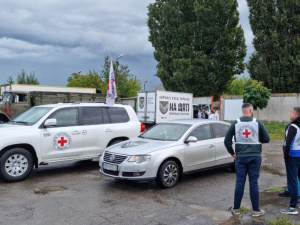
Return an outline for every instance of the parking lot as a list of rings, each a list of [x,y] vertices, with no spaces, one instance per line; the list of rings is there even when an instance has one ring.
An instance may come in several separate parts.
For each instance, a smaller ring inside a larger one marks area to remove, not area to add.
[[[281,198],[277,196],[278,192],[270,192],[271,187],[281,187],[286,186],[281,146],[282,141],[273,141],[269,144],[264,145],[263,163],[261,175],[259,182],[261,208],[266,211],[266,215],[260,218],[253,219],[250,213],[244,214],[239,217],[230,215],[229,207],[233,205],[233,196],[235,181],[235,174],[228,169],[217,169],[186,175],[178,185],[170,189],[161,189],[154,183],[142,183],[119,181],[100,176],[99,171],[98,161],[86,161],[55,165],[43,166],[33,172],[27,180],[16,183],[5,183],[0,180],[0,224],[94,224],[225,224],[266,224],[267,220],[279,214],[279,209],[288,205],[289,198]],[[248,187],[246,188],[242,206],[251,209]],[[291,221],[298,221],[299,216],[288,216]]]

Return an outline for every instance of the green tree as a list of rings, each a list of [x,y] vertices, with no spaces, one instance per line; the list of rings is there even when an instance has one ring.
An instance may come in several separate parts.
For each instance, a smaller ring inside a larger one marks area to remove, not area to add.
[[[26,74],[25,70],[23,68],[21,72],[21,73],[18,74],[17,79],[17,84],[22,84],[35,85],[39,85],[40,83],[35,75],[35,72],[31,72],[30,74]],[[9,76],[7,80],[5,81],[9,84],[13,84],[15,83],[12,77],[13,76]]]
[[[102,90],[104,86],[104,84],[99,74],[95,70],[91,71],[91,70],[85,75],[83,75],[78,73],[74,73],[69,77],[68,78],[68,84],[65,86],[70,87],[78,87],[95,88],[99,90]],[[102,93],[104,93],[103,91]]]
[[[110,59],[107,55],[104,60],[103,68],[100,73],[90,70],[88,74],[84,75],[78,73],[74,73],[68,78],[68,82],[67,87],[87,87],[99,89],[102,93],[106,94],[110,67]],[[119,98],[132,97],[137,95],[137,91],[141,90],[141,85],[139,80],[135,76],[130,73],[128,66],[124,66],[121,63],[117,69],[116,64],[113,65],[114,69],[115,77],[117,89],[117,93]]]
[[[6,81],[7,84],[14,84],[14,80],[13,80],[12,76],[9,76],[7,80]]]
[[[217,97],[226,91],[235,74],[239,74],[244,71],[245,65],[243,61],[246,54],[246,48],[244,34],[239,22],[239,14],[237,10],[237,0],[217,0],[213,1],[209,0],[159,0],[148,6],[148,25],[150,32],[149,40],[155,49],[154,56],[158,62],[156,75],[160,78],[165,89],[169,91],[191,92],[196,96],[202,96],[213,95]]]
[[[132,97],[137,95],[137,91],[141,90],[141,82],[134,75],[130,73],[130,69],[126,66],[121,64],[119,64],[118,69],[116,64],[114,63],[113,65],[114,69],[115,79],[117,90],[118,97],[123,98],[128,97]],[[101,89],[103,93],[107,93],[107,86],[109,74],[111,60],[107,55],[104,60],[103,68],[101,72],[101,77],[105,84],[103,88]]]
[[[250,77],[246,77],[244,76],[240,78],[239,77],[235,77],[230,84],[228,89],[225,93],[225,94],[230,95],[243,95],[244,90],[246,86],[249,86],[252,82],[253,81]]]
[[[18,74],[17,81],[18,84],[23,84],[34,85],[38,85],[40,84],[37,77],[35,76],[35,72],[31,72],[30,74],[26,74],[25,70],[23,68],[20,74]]]
[[[271,93],[271,90],[265,87],[264,87],[262,82],[256,80],[252,80],[251,84],[248,86],[246,86],[244,91],[243,98],[243,102],[251,103],[252,104],[254,109],[256,110],[258,108],[262,109],[266,107],[267,107],[268,101],[270,97]]]
[[[251,56],[247,66],[251,78],[262,81],[266,87],[272,89],[272,93],[279,93],[300,92],[300,13],[299,0],[280,1],[270,0],[247,0],[250,13],[249,18],[254,37],[253,43],[255,51]]]

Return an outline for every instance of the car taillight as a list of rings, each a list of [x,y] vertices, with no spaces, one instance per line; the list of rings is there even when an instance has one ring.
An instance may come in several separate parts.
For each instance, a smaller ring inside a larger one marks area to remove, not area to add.
[[[141,131],[139,132],[144,132],[146,128],[145,124],[141,123]]]
[[[10,108],[8,107],[6,107],[6,114],[9,115],[10,113]]]

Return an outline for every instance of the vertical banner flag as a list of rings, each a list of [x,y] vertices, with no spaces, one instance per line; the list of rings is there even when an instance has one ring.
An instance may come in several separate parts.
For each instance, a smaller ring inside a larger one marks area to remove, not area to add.
[[[106,103],[110,106],[112,106],[115,102],[115,98],[117,98],[117,93],[115,79],[113,68],[113,64],[111,60],[111,64],[110,67],[108,83],[107,90]]]

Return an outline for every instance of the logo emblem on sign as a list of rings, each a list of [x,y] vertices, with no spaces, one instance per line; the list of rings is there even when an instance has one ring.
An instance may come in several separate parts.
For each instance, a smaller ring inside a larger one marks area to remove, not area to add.
[[[237,138],[243,142],[254,142],[256,137],[257,137],[257,134],[255,130],[250,126],[244,125],[245,126],[241,126],[238,132],[238,136],[240,136]]]
[[[169,106],[168,108],[168,106],[169,102],[167,101],[160,101],[159,103],[159,107],[160,111],[162,114],[166,114],[168,111]]]
[[[146,98],[142,97],[139,97],[139,106],[142,110],[144,107],[144,99]]]
[[[71,145],[72,144],[72,140],[69,134],[64,132],[59,132],[61,133],[58,133],[54,136],[53,141],[53,147],[57,150],[62,150],[60,151],[68,149]]]

